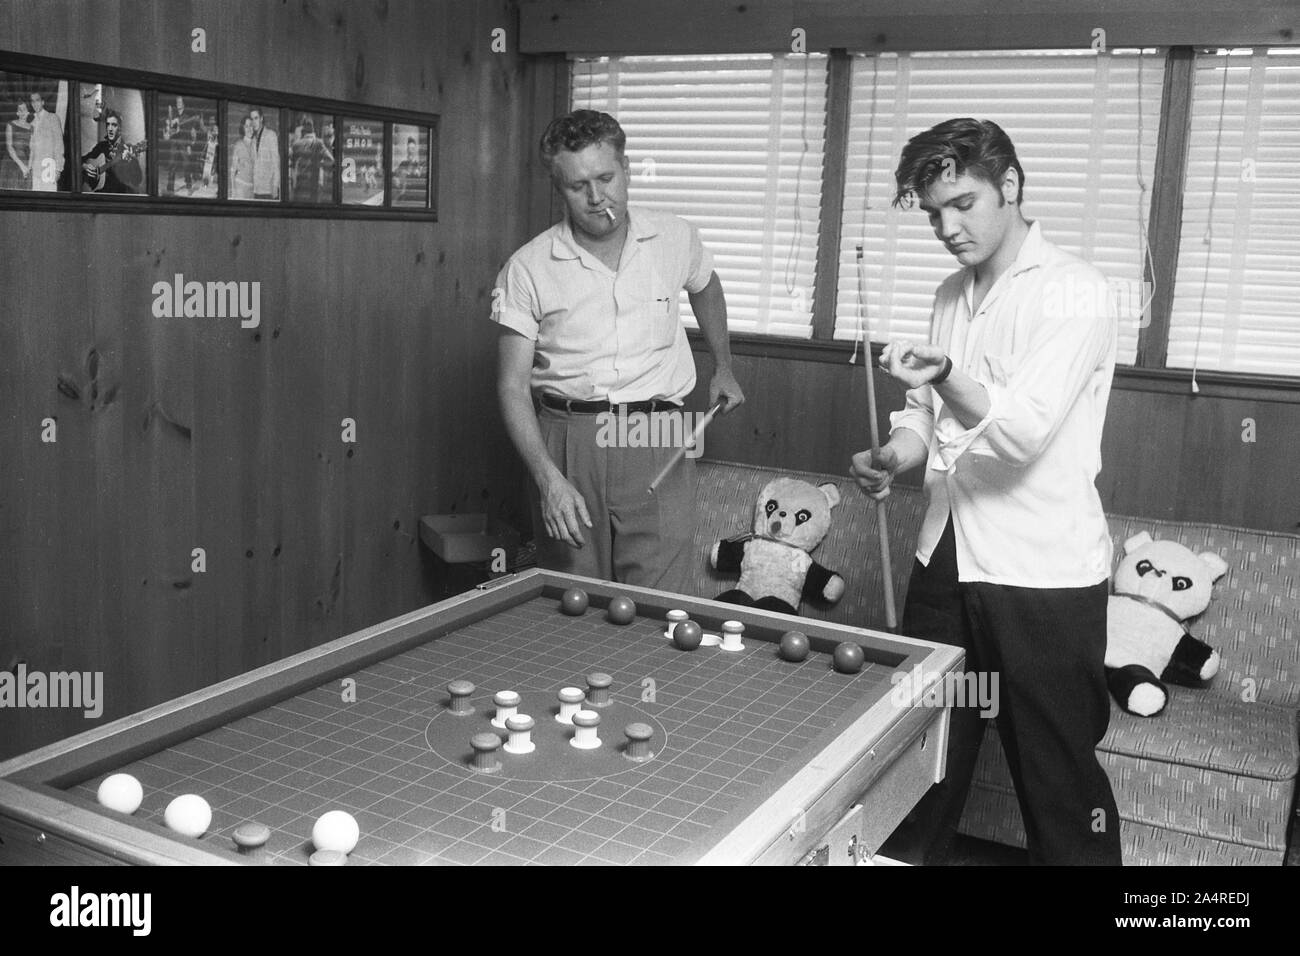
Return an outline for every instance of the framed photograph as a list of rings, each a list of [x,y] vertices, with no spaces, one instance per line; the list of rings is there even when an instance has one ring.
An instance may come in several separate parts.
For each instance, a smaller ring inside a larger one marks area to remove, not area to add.
[[[4,124],[4,137],[0,147],[0,190],[47,192],[70,192],[70,183],[67,155],[70,151],[70,133],[67,121],[69,81],[17,73],[0,72],[0,119]]]
[[[158,196],[165,198],[198,199],[218,199],[219,171],[219,137],[217,100],[158,92],[154,159],[158,169]]]
[[[435,114],[268,90],[111,66],[0,51],[0,209],[98,213],[437,221],[439,117]]]
[[[336,139],[334,117],[323,113],[291,111],[288,135],[288,158],[289,198],[294,202],[317,204],[334,202],[335,158]]]
[[[83,194],[114,195],[147,195],[149,151],[146,117],[145,90],[94,83],[81,83],[78,121],[80,138],[80,189]]]
[[[392,127],[392,136],[390,182],[391,205],[395,207],[427,209],[429,205],[430,171],[430,130],[425,127],[396,123]]]
[[[280,111],[278,107],[230,101],[227,106],[227,198],[232,200],[279,201],[282,195],[281,172],[282,158],[280,142]]]
[[[384,166],[383,149],[385,124],[382,120],[341,116],[339,121],[342,144],[341,166],[342,200],[344,205],[382,206],[384,202],[384,183],[382,173]]]

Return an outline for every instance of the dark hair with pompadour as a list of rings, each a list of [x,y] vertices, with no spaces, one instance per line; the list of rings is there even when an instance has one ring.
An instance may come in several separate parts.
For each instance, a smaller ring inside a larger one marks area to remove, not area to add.
[[[617,120],[609,114],[593,110],[581,109],[553,119],[540,140],[540,156],[549,170],[555,155],[562,151],[577,152],[595,144],[607,142],[611,144],[619,157],[623,157],[626,141],[626,135]]]
[[[923,192],[948,169],[956,176],[967,172],[999,188],[1009,168],[1018,173],[1019,185],[1016,203],[1023,202],[1024,175],[1013,144],[1005,132],[994,121],[957,118],[943,122],[911,138],[903,150],[895,174],[897,189],[892,205],[910,205],[910,197]]]

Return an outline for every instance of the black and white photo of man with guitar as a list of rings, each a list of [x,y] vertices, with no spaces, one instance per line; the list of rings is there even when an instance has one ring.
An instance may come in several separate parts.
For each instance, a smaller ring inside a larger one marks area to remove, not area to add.
[[[136,155],[147,150],[147,142],[143,140],[133,144],[125,144],[122,137],[122,118],[116,109],[109,109],[104,112],[105,136],[92,149],[81,157],[83,177],[83,192],[93,192],[134,194],[143,193],[144,173]]]

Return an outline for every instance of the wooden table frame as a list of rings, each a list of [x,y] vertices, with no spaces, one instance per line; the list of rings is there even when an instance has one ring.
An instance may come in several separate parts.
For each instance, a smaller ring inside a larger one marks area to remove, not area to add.
[[[963,664],[961,649],[882,633],[541,570],[531,570],[384,622],[0,764],[0,862],[38,863],[237,864],[245,861],[231,850],[180,838],[155,823],[115,815],[63,789],[363,668],[528,599],[580,585],[598,607],[620,593],[633,598],[641,614],[662,618],[670,608],[682,608],[709,630],[732,618],[746,622],[746,636],[773,639],[793,628],[807,633],[814,650],[827,653],[843,640],[861,644],[870,662],[893,668],[894,674],[922,674],[921,686],[876,686],[799,755],[804,764],[786,779],[779,775],[714,827],[721,837],[684,860],[706,864],[793,863],[807,856],[854,802],[872,793],[889,799],[889,812],[862,815],[864,828],[851,836],[864,852],[873,852],[932,783],[943,777],[949,711],[925,703],[926,692]]]

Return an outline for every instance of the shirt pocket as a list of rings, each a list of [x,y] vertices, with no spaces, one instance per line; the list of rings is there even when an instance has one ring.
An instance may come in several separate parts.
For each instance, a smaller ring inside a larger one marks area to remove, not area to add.
[[[681,324],[678,315],[676,292],[664,278],[659,269],[652,267],[639,269],[621,281],[618,299],[620,322],[628,321],[634,328],[634,334],[638,337],[644,336],[648,345],[653,348],[666,348],[675,342]]]
[[[1024,360],[1024,352],[987,353],[980,359],[980,370],[984,381],[996,385],[1005,386],[1021,367]]]

